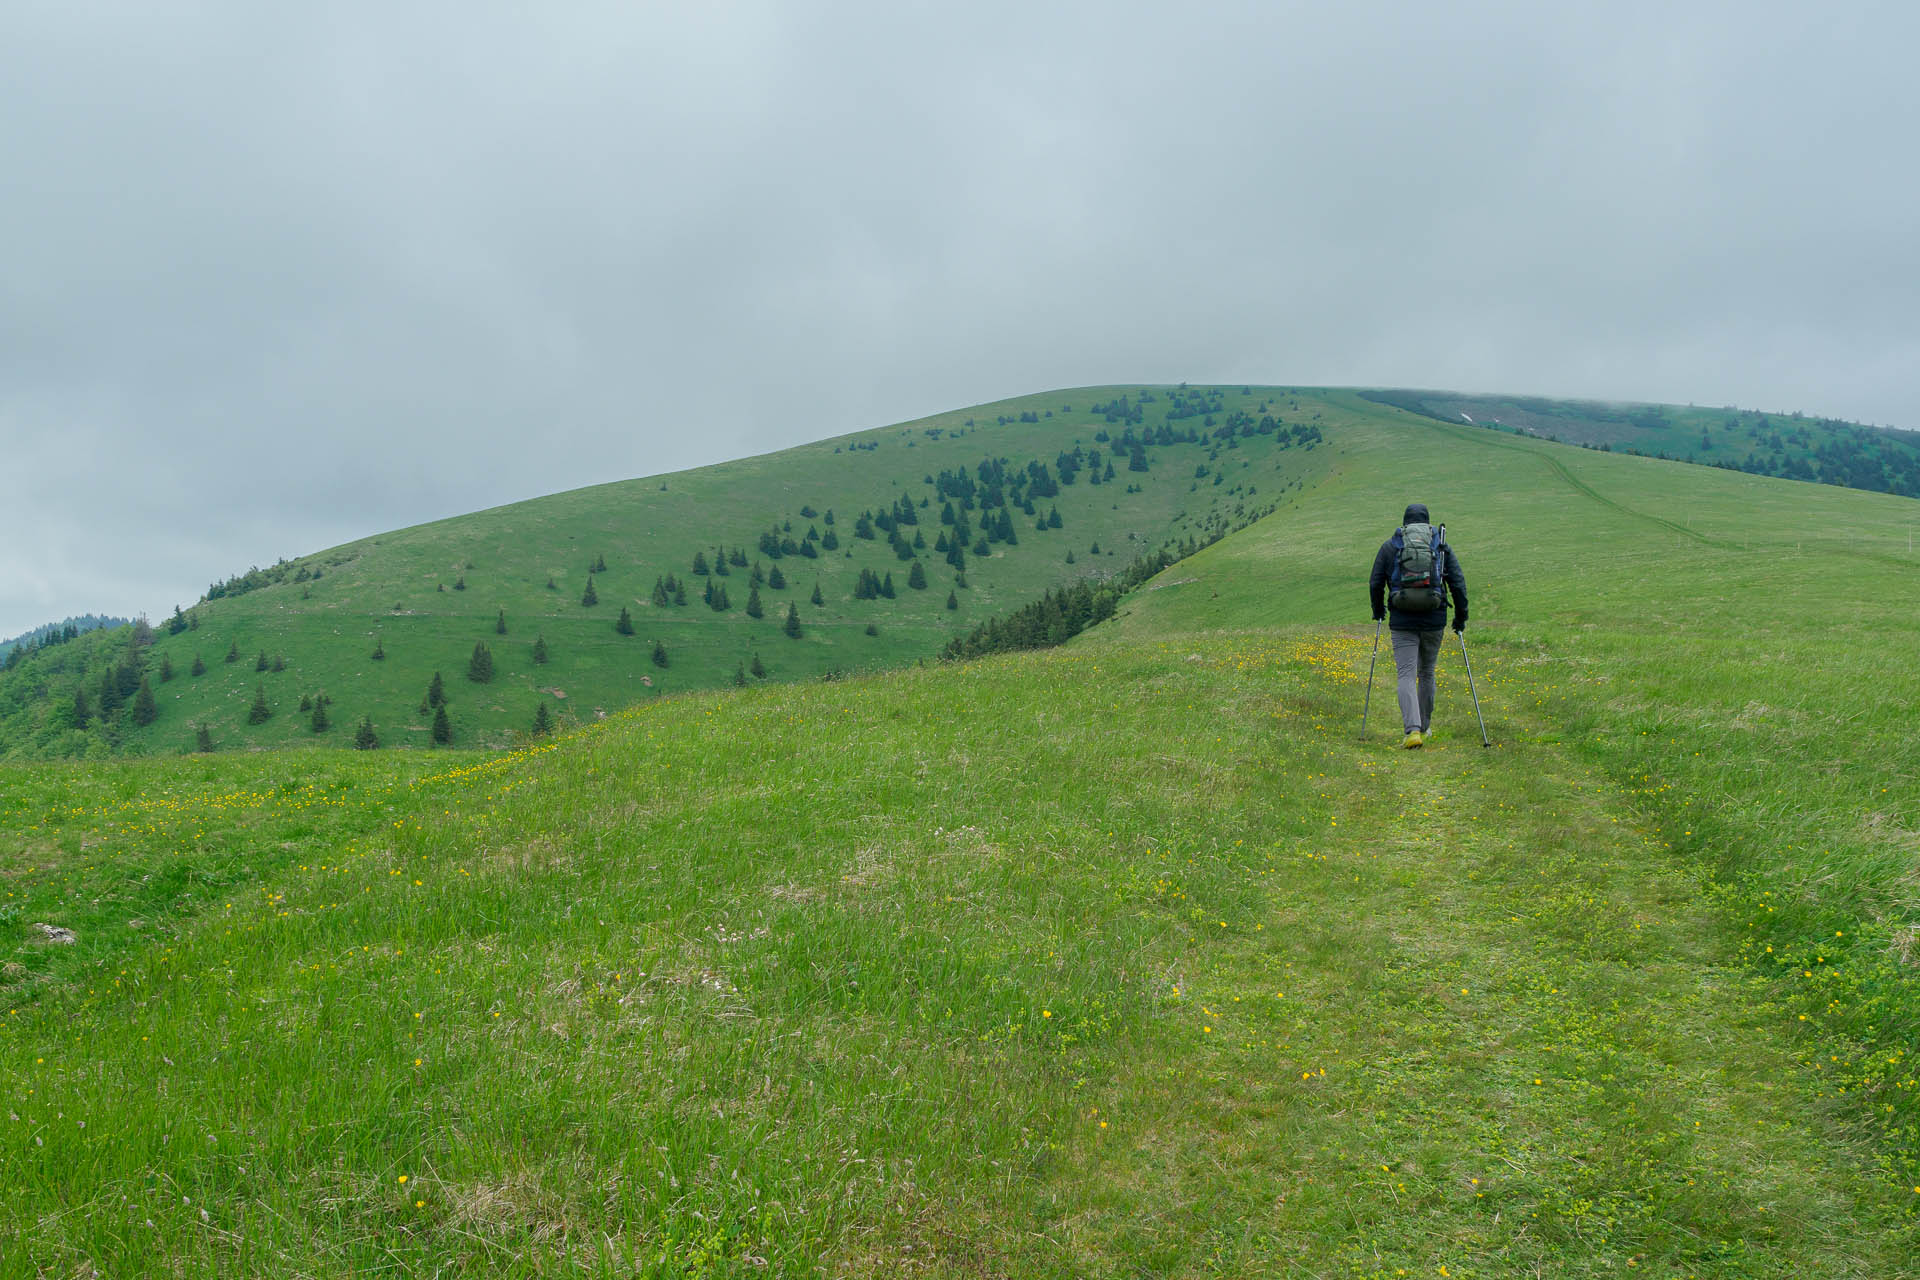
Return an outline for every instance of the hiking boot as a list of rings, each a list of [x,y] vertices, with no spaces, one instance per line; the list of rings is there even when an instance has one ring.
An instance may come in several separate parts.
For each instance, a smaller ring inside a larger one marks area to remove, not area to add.
[[[1422,733],[1416,729],[1408,732],[1403,742],[1403,747],[1407,749],[1418,749],[1424,745],[1424,738]]]

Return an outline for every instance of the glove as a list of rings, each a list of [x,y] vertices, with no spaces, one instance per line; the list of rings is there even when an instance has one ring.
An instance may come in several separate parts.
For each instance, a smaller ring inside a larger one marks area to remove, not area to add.
[[[1467,623],[1467,616],[1464,611],[1455,615],[1452,626],[1453,631],[1457,634],[1463,633]]]

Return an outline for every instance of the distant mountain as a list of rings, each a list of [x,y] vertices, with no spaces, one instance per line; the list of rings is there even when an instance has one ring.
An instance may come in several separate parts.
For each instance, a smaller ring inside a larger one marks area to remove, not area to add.
[[[129,625],[132,619],[107,615],[87,614],[66,618],[59,622],[43,624],[19,635],[0,641],[0,662],[4,662],[15,648],[31,648],[41,644],[50,637],[62,636],[73,638],[90,631]]]
[[[1409,390],[1362,391],[1364,398],[1442,421],[1499,429],[1589,448],[1709,465],[1731,470],[1920,498],[1920,432],[1870,426],[1800,413],[1772,413],[1736,408],[1586,401]]]

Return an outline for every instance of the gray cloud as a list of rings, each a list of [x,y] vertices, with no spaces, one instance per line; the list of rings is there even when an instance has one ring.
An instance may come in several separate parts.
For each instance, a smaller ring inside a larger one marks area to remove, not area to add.
[[[1915,179],[1906,160],[1920,96],[1904,62],[1920,26],[1908,6],[1422,4],[1149,6],[764,5],[683,6],[11,5],[0,18],[0,490],[9,518],[0,571],[0,635],[84,609],[162,612],[230,572],[374,531],[586,483],[694,465],[1002,395],[1135,378],[1412,385],[1754,405],[1920,426]]]

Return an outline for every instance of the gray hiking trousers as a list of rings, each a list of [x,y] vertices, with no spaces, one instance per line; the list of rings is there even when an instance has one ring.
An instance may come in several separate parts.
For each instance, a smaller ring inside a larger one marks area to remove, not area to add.
[[[1435,667],[1445,633],[1445,628],[1418,631],[1390,630],[1397,677],[1397,693],[1405,733],[1417,730],[1425,733],[1431,726],[1435,687]]]

